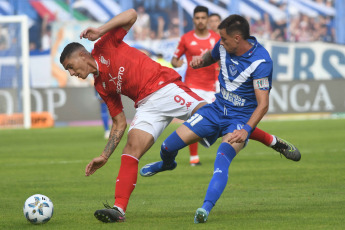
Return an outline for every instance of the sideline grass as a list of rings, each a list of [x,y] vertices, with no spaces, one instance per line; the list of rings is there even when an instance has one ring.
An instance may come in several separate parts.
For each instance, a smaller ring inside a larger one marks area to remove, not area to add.
[[[207,223],[197,225],[193,223],[193,216],[196,209],[201,206],[209,181],[212,176],[215,153],[219,142],[209,149],[199,147],[202,167],[190,167],[188,163],[188,149],[181,150],[177,159],[178,167],[173,171],[159,174],[151,178],[138,177],[137,186],[132,195],[126,215],[127,223],[105,224],[97,221],[93,216],[94,211],[102,207],[102,202],[107,200],[112,203],[113,199],[115,179],[119,169],[120,151],[125,143],[125,139],[105,166],[90,177],[84,177],[85,166],[92,158],[100,154],[105,144],[102,127],[74,127],[28,130],[0,130],[0,158],[1,166],[0,175],[1,179],[0,190],[0,229],[135,229],[343,229],[345,221],[345,120],[333,120],[262,122],[259,127],[269,132],[292,142],[299,148],[302,154],[302,160],[296,163],[282,158],[273,150],[253,141],[236,157],[231,165],[228,184],[222,196],[213,210]],[[55,206],[53,219],[43,226],[35,226],[26,221],[22,212],[22,207],[26,198],[36,193],[41,193],[51,198]],[[139,161],[139,168],[150,162],[159,160],[159,149],[161,143],[178,125],[170,125],[150,151]]]

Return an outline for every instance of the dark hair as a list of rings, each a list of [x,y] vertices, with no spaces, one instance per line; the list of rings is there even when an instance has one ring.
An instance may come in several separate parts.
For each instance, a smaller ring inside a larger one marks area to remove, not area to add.
[[[71,42],[73,43],[70,43],[66,46],[61,54],[60,58],[60,62],[61,64],[66,60],[64,59],[69,58],[70,55],[74,52],[79,49],[84,48],[84,46],[79,43],[75,42]]]
[[[250,29],[248,21],[243,17],[239,15],[234,14],[227,17],[227,18],[222,21],[218,27],[219,30],[224,29],[226,29],[226,33],[229,35],[233,34],[235,32],[239,32],[245,40],[249,38],[250,36]]]
[[[208,16],[209,12],[209,11],[207,7],[203,6],[196,6],[193,13],[193,17],[196,13],[203,12],[205,12]]]
[[[210,17],[215,16],[219,18],[221,21],[221,16],[217,13],[212,13],[208,16]]]

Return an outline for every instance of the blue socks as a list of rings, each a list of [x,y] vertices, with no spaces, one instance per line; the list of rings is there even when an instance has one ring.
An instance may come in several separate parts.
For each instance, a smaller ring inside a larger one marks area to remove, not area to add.
[[[161,147],[161,153],[160,151],[161,158],[163,161],[163,166],[168,166],[168,167],[174,163],[176,155],[177,155],[178,151],[179,150],[185,147],[186,145],[182,140],[177,134],[175,130],[162,144]]]
[[[224,142],[220,144],[218,149],[216,158],[214,164],[214,171],[213,176],[209,184],[206,194],[203,206],[202,207],[209,213],[221,195],[225,188],[228,180],[228,173],[230,164],[233,159],[236,155],[235,149],[231,145]]]
[[[102,102],[101,105],[101,116],[103,123],[104,129],[105,131],[109,130],[108,119],[109,121],[108,110],[106,103]]]

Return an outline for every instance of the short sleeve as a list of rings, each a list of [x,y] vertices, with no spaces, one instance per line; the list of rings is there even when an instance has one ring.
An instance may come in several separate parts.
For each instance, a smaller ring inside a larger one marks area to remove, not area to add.
[[[273,65],[272,61],[267,61],[269,62],[262,62],[256,69],[253,73],[252,75],[253,79],[258,79],[268,77],[272,78],[271,77],[272,75]]]
[[[123,39],[127,33],[127,31],[121,27],[117,27],[106,33],[106,34],[102,36],[100,40],[99,39],[95,45],[96,46],[101,46],[102,48],[106,48],[117,47],[123,40]]]
[[[216,60],[220,60],[220,54],[219,50],[220,44],[220,39],[215,45],[211,52],[212,58]]]
[[[109,96],[105,96],[100,94],[100,95],[107,105],[109,112],[111,116],[111,117],[115,117],[117,115],[121,112],[123,111],[123,107],[121,99],[121,95],[117,94],[111,95],[111,97]]]
[[[174,57],[178,58],[178,59],[184,54],[186,50],[185,45],[185,41],[184,36],[182,36],[174,53]]]
[[[273,65],[272,61],[268,61],[270,62],[262,62],[256,69],[253,73],[252,75],[253,79],[254,89],[269,90],[272,88],[272,79]]]

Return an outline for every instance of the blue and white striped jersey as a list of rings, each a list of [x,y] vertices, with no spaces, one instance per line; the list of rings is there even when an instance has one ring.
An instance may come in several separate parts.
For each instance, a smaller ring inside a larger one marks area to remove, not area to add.
[[[222,109],[226,107],[226,113],[233,116],[240,115],[237,113],[251,115],[257,106],[256,96],[254,90],[254,80],[258,80],[256,82],[255,89],[270,90],[272,86],[272,77],[273,63],[267,50],[262,45],[258,43],[255,37],[251,37],[247,40],[253,45],[251,49],[241,56],[237,56],[228,53],[222,45],[220,45],[220,39],[214,47],[211,53],[212,57],[216,60],[220,60],[221,69],[218,78],[220,85],[220,92],[216,94],[216,102]]]

